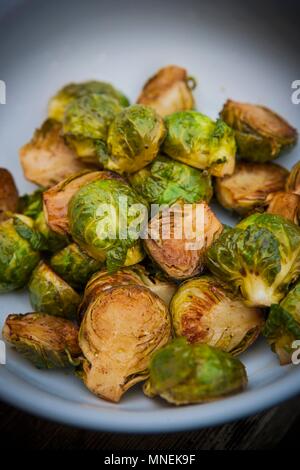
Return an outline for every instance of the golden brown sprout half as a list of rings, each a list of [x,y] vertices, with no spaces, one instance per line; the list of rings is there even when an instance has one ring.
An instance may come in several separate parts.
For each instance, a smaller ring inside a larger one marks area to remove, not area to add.
[[[164,302],[147,288],[135,285],[128,285],[108,289],[100,293],[97,297],[89,306],[84,316],[79,335],[79,343],[85,358],[82,376],[84,382],[88,389],[96,395],[109,401],[118,402],[124,393],[135,384],[146,379],[148,375],[148,368],[150,359],[153,353],[169,341],[171,332],[171,327],[168,309]]]
[[[216,195],[219,202],[224,208],[234,211],[242,215],[245,215],[256,208],[264,205],[267,197],[270,193],[283,190],[285,186],[286,180],[289,173],[286,169],[273,163],[268,163],[264,164],[247,162],[237,162],[234,173],[230,176],[216,179]]]
[[[295,194],[300,195],[300,161],[294,165],[287,180],[286,189],[286,191],[291,192]]]
[[[164,301],[168,306],[176,290],[176,284],[168,280],[158,278],[158,276],[151,276],[142,265],[136,265],[129,268],[123,268],[115,273],[110,273],[106,270],[99,271],[93,275],[86,286],[83,299],[78,311],[79,321],[81,321],[88,306],[100,293],[113,287],[129,285],[138,285],[147,287]]]
[[[156,264],[170,277],[177,280],[183,280],[199,274],[204,270],[204,260],[206,251],[222,231],[222,225],[206,203],[184,204],[184,201],[179,201],[170,207],[157,213],[150,221],[148,227],[148,237],[144,241],[144,245],[147,252]]]
[[[145,84],[137,102],[139,103],[153,108],[163,117],[172,113],[179,111],[189,110],[194,108],[195,104],[192,91],[195,87],[195,81],[187,76],[187,71],[183,68],[174,65],[162,68],[152,77]]]
[[[295,194],[282,191],[278,191],[280,192],[273,193],[268,196],[266,200],[267,210],[268,213],[282,216],[294,223],[299,225],[300,215],[300,195]]]
[[[25,145],[20,150],[20,159],[25,177],[30,181],[46,188],[51,187],[69,176],[84,169],[88,166],[82,163],[76,156],[76,154],[66,145],[61,133],[61,124],[53,120],[48,119],[44,123],[41,128],[36,131],[31,141]]]
[[[81,353],[78,342],[78,327],[70,321],[50,315],[42,313],[29,313],[27,314],[12,314],[7,317],[2,333],[5,341],[13,345],[19,353],[29,360],[38,368],[53,368],[68,367],[76,365],[76,359]]]
[[[184,336],[191,343],[205,343],[235,355],[242,353],[256,340],[264,324],[264,317],[260,309],[246,306],[239,296],[232,294],[225,285],[212,276],[202,276],[182,283],[173,298],[170,307],[175,334],[179,337]]]
[[[0,168],[0,222],[7,219],[8,217],[5,212],[9,212],[13,213],[17,212],[18,204],[18,191],[15,184],[14,179],[10,172],[4,168]]]
[[[43,197],[44,209],[46,220],[51,230],[60,234],[64,235],[69,233],[68,208],[68,204],[75,193],[81,188],[92,181],[104,179],[123,179],[119,176],[109,171],[90,171],[86,170],[86,171],[75,174],[67,178],[43,193]]]
[[[235,130],[236,142],[237,140],[238,153],[241,157],[250,161],[254,161],[262,163],[277,158],[281,151],[285,148],[294,145],[297,140],[297,131],[286,121],[283,118],[266,107],[247,103],[240,103],[229,99],[225,104],[220,114],[221,118],[231,127]]]

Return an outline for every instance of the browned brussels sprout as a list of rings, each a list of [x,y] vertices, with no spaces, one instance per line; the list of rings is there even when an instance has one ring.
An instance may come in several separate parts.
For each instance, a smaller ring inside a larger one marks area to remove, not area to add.
[[[219,119],[215,122],[207,116],[196,111],[184,111],[171,114],[165,118],[165,122],[167,130],[167,134],[162,146],[162,151],[175,160],[176,160],[201,170],[206,170],[214,176],[221,177],[232,174],[235,166],[236,144],[233,130],[223,121]]]
[[[40,129],[36,130],[32,140],[20,149],[20,159],[26,179],[45,188],[50,187],[56,184],[71,175],[87,168],[87,165],[82,163],[76,156],[76,155],[66,144],[61,134],[61,125],[55,121],[51,120],[46,120]]]
[[[286,191],[291,192],[300,196],[300,161],[293,166],[293,167],[287,180],[286,189]]]
[[[79,319],[81,320],[90,302],[95,299],[101,292],[114,287],[128,285],[138,285],[147,287],[164,301],[168,306],[171,299],[176,290],[176,284],[166,279],[161,278],[157,275],[151,276],[142,265],[136,265],[129,268],[123,268],[114,273],[110,273],[106,270],[99,271],[92,276],[86,287],[83,300],[79,308]]]
[[[129,105],[129,102],[125,95],[115,88],[110,83],[94,80],[78,83],[72,83],[68,84],[58,91],[56,95],[52,97],[49,103],[48,112],[49,118],[62,122],[67,108],[74,100],[93,94],[104,95],[109,96],[114,98],[124,107]]]
[[[151,164],[139,171],[129,176],[130,182],[137,192],[143,195],[150,204],[156,204],[161,205],[165,204],[169,205],[173,204],[180,199],[188,203],[203,201],[209,202],[212,198],[213,192],[211,177],[207,171],[202,171],[162,155],[158,155],[156,159]]]
[[[148,226],[147,237],[145,237],[144,244],[146,251],[156,264],[170,277],[177,280],[183,280],[199,274],[204,270],[204,260],[206,252],[209,247],[222,231],[222,225],[206,203],[185,204],[182,200],[169,207],[158,212],[150,221]]]
[[[151,107],[157,111],[157,113],[164,117],[165,116],[178,111],[183,111],[192,109],[195,107],[195,103],[192,92],[196,85],[195,80],[187,76],[187,71],[183,68],[172,65],[161,69],[146,82],[140,95],[137,102],[144,105]]]
[[[34,231],[33,226],[33,220],[23,215],[16,214],[11,218],[0,223],[0,293],[9,292],[23,287],[27,284],[32,272],[40,260],[39,247],[39,238]]]
[[[175,340],[158,351],[152,357],[149,370],[150,376],[144,387],[145,394],[150,397],[159,396],[168,402],[175,405],[182,405],[209,402],[226,396],[235,394],[243,390],[247,384],[247,374],[244,365],[237,359],[225,352],[206,344],[197,344],[191,345],[187,343],[185,339],[181,338]]]
[[[67,320],[42,313],[29,313],[27,314],[13,314],[8,316],[5,322],[2,333],[4,340],[13,346],[17,351],[38,368],[42,369],[63,368],[79,365],[78,358],[81,353],[78,342],[78,327],[71,322]]]
[[[47,251],[51,253],[55,252],[61,249],[67,245],[69,241],[67,236],[59,234],[51,230],[46,221],[44,211],[41,211],[35,220],[34,226],[36,231],[41,235],[43,242],[43,246],[41,247],[41,251]]]
[[[266,200],[267,212],[272,214],[279,215],[289,220],[298,225],[300,220],[300,195],[282,191],[278,191],[280,192],[273,193],[268,196]]]
[[[277,215],[266,213],[261,214],[255,213],[243,220],[234,228],[225,228],[223,232],[207,252],[207,265],[211,272],[217,276],[221,281],[225,281],[234,289],[241,294],[248,306],[268,307],[275,303],[279,303],[285,295],[291,284],[297,280],[300,274],[300,228],[286,219]]]
[[[34,271],[29,283],[29,293],[32,306],[35,310],[46,313],[50,315],[63,317],[69,319],[76,319],[77,313],[77,309],[80,303],[81,299],[78,293],[68,284],[61,278],[48,266],[43,262],[41,262]]]
[[[97,148],[105,148],[109,127],[113,120],[123,109],[118,100],[109,95],[97,94],[88,94],[72,101],[65,111],[62,129],[63,134],[69,146],[75,151],[77,156],[84,162],[98,166],[98,161],[97,156],[98,152]]]
[[[75,289],[83,289],[91,276],[102,267],[102,263],[92,258],[79,247],[75,242],[67,246],[53,255],[50,260],[50,267],[71,286]]]
[[[110,272],[116,271],[122,267],[136,264],[142,260],[144,256],[141,247],[140,236],[147,221],[148,211],[143,198],[132,188],[126,183],[115,179],[102,178],[87,184],[74,194],[69,204],[68,213],[71,235],[78,245],[92,257],[104,263]]]
[[[297,140],[297,131],[292,127],[280,116],[269,109],[262,106],[228,100],[225,104],[220,114],[221,118],[231,127],[235,130],[238,152],[241,157],[250,161],[263,163],[277,158],[283,149],[291,146],[295,144]]]
[[[63,235],[68,234],[69,232],[68,205],[74,194],[81,188],[87,184],[98,179],[108,179],[112,178],[121,179],[121,177],[111,172],[91,171],[86,171],[75,174],[62,181],[43,193],[44,209],[46,220],[49,226],[53,231]]]
[[[283,190],[285,186],[286,179],[288,175],[288,171],[282,167],[273,163],[264,164],[247,162],[237,162],[235,172],[230,176],[216,179],[216,195],[219,202],[224,208],[232,210],[242,215],[244,215],[257,208],[264,205],[267,197],[271,193]]]
[[[9,218],[8,212],[13,213],[17,212],[19,202],[18,191],[15,184],[14,179],[12,175],[8,170],[4,168],[0,168],[0,222]]]
[[[89,390],[100,397],[113,402],[118,402],[124,393],[135,384],[146,379],[148,375],[148,368],[150,359],[153,353],[169,341],[171,332],[171,327],[168,309],[164,302],[149,289],[135,285],[126,285],[107,289],[101,292],[89,305],[84,315],[79,334],[79,344],[84,355],[82,379]]]
[[[133,173],[143,168],[153,161],[158,154],[162,142],[166,132],[163,120],[154,110],[148,107],[140,105],[133,105],[125,109],[117,115],[110,126],[107,141],[107,150],[102,153],[99,148],[99,160],[105,169],[111,170],[121,174],[126,173]]]
[[[296,342],[296,348],[300,338],[300,283],[298,282],[290,291],[280,304],[272,304],[270,311],[263,333],[272,349],[277,355],[281,365],[292,363],[292,355],[295,351],[294,342]]]
[[[205,343],[235,355],[242,353],[256,340],[264,324],[264,317],[261,311],[257,308],[247,307],[239,296],[233,293],[222,283],[212,276],[203,276],[201,277],[192,279],[181,284],[178,290],[172,299],[170,307],[175,334],[179,337],[184,336],[191,343]]]

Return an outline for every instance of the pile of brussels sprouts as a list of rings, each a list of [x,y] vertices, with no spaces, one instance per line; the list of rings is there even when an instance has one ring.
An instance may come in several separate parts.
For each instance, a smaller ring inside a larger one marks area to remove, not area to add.
[[[263,106],[227,101],[216,121],[196,110],[193,92],[195,81],[180,67],[170,66],[158,71],[145,85],[136,103],[131,105],[124,94],[108,83],[95,81],[66,85],[50,100],[47,119],[20,152],[21,164],[26,178],[40,187],[32,194],[19,197],[12,175],[5,169],[0,169],[0,293],[28,287],[33,313],[8,315],[3,328],[3,338],[38,368],[71,368],[91,392],[104,399],[118,402],[126,391],[138,382],[145,381],[144,392],[149,397],[159,396],[175,405],[205,402],[239,392],[247,386],[247,374],[244,366],[237,356],[247,350],[262,333],[282,364],[291,364],[294,341],[300,338],[300,161],[290,172],[272,161],[297,142],[297,132],[281,117]],[[184,209],[193,227],[199,207],[203,209],[204,223],[192,239],[174,237]],[[209,206],[214,195],[220,205],[242,217],[235,227],[223,226]],[[132,210],[137,204],[140,208],[135,232],[129,230],[126,237],[122,236],[122,220],[128,225],[135,221]],[[161,233],[169,222],[170,238],[163,237]],[[186,243],[197,240],[197,249],[188,249]],[[153,204],[158,209],[153,213],[148,211]],[[126,199],[126,205],[119,205],[122,198]],[[145,232],[156,235],[144,238]],[[109,213],[109,206],[117,210]]]

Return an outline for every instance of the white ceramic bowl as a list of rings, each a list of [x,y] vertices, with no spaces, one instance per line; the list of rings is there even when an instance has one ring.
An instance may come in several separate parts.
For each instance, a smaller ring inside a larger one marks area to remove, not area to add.
[[[278,111],[294,125],[299,127],[300,107],[291,103],[291,82],[299,78],[299,7],[294,1],[276,2],[206,1],[132,0],[74,1],[60,0],[44,1],[40,0],[26,1],[1,1],[0,12],[0,80],[5,80],[7,87],[7,105],[0,105],[0,164],[12,170],[21,193],[33,188],[23,177],[18,158],[18,148],[31,137],[34,128],[38,126],[46,115],[47,100],[58,88],[67,82],[93,78],[112,82],[135,100],[144,81],[161,66],[173,63],[185,66],[198,80],[196,95],[199,109],[214,118],[227,98],[265,104]],[[164,432],[211,426],[258,412],[300,392],[300,367],[292,366],[281,367],[262,339],[241,357],[246,365],[250,381],[248,390],[241,394],[210,404],[173,408],[161,401],[145,398],[139,386],[128,392],[120,404],[111,404],[96,398],[74,377],[63,372],[38,371],[9,348],[7,355],[7,366],[0,366],[0,396],[14,405],[51,419],[88,428],[122,432]],[[27,312],[31,310],[26,293],[18,292],[0,297],[0,328],[9,313]],[[289,168],[299,159],[299,146],[278,161]],[[224,211],[218,209],[219,216],[226,222],[233,222]]]

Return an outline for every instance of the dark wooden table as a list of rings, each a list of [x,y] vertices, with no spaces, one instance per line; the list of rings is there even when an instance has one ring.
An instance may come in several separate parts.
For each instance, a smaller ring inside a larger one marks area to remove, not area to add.
[[[127,451],[134,450],[155,451],[162,450],[169,451],[184,450],[188,451],[205,450],[224,450],[295,449],[299,449],[300,403],[300,396],[292,400],[258,415],[236,422],[219,427],[190,432],[169,434],[147,435],[126,435],[96,432],[73,428],[41,419],[30,415],[0,402],[0,448],[7,449],[56,450],[82,450]]]

